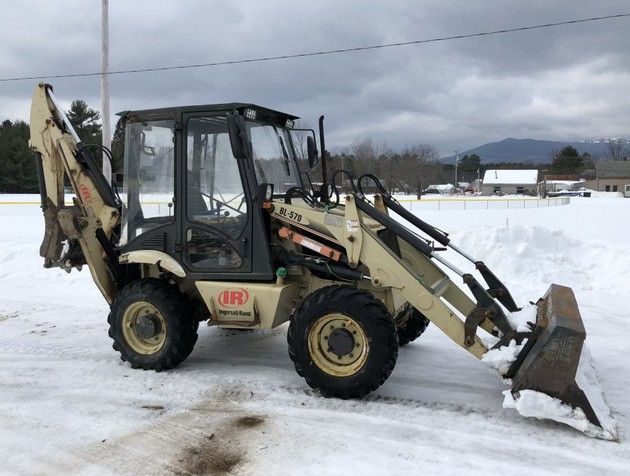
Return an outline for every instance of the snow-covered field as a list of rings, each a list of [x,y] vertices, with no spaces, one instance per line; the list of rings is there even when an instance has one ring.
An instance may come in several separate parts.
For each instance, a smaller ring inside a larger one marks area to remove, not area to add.
[[[539,298],[552,282],[571,286],[577,296],[600,379],[619,426],[620,443],[595,440],[563,424],[526,418],[502,406],[504,385],[493,371],[454,344],[434,328],[400,351],[398,364],[389,380],[376,392],[360,402],[322,399],[295,373],[286,352],[285,326],[271,331],[233,332],[202,326],[197,347],[189,359],[176,370],[160,374],[133,370],[119,360],[107,335],[107,307],[86,273],[44,270],[38,252],[44,222],[36,205],[0,205],[0,474],[192,474],[202,472],[252,474],[628,474],[630,466],[630,251],[630,201],[601,193],[593,198],[573,198],[568,206],[533,209],[422,211],[422,218],[450,232],[455,243],[486,262],[507,282],[519,303]]]

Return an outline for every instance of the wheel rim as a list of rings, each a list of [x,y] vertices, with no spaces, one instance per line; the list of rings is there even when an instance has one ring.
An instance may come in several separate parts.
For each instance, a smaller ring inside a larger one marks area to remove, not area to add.
[[[334,313],[321,316],[311,328],[308,335],[308,345],[311,358],[316,365],[323,371],[331,375],[342,377],[347,377],[356,373],[365,365],[369,351],[368,339],[364,330],[355,320],[343,314]]]
[[[147,355],[153,354],[159,351],[162,347],[166,339],[166,322],[160,311],[153,305],[144,301],[138,301],[128,306],[124,313],[122,321],[122,329],[125,340],[132,350],[140,354]]]

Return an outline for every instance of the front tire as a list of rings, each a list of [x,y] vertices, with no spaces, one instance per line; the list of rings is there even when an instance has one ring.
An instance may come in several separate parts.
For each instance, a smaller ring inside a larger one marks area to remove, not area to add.
[[[396,330],[393,320],[383,303],[368,292],[347,286],[332,285],[318,290],[305,298],[292,315],[287,336],[290,357],[298,374],[304,378],[309,386],[319,390],[325,397],[350,398],[359,398],[376,389],[385,382],[394,368],[398,353],[398,342]]]
[[[189,311],[188,302],[176,287],[158,279],[149,278],[136,281],[122,288],[116,296],[111,306],[111,311],[108,317],[109,335],[113,340],[113,348],[120,353],[121,360],[129,362],[132,367],[147,370],[163,371],[176,367],[191,354],[197,339],[198,323]]]

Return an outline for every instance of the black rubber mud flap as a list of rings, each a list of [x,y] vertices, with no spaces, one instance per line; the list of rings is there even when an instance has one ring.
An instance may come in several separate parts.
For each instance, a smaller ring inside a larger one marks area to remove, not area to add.
[[[574,408],[580,408],[590,422],[598,427],[602,426],[593,408],[586,395],[576,382],[576,375],[586,334],[582,320],[573,291],[568,287],[552,284],[545,295],[538,303],[537,326],[540,326],[538,337],[521,351],[526,355],[519,355],[516,362],[520,364],[517,369],[511,369],[514,373],[512,391],[512,395],[518,395],[519,391],[527,389],[537,391],[558,399]]]

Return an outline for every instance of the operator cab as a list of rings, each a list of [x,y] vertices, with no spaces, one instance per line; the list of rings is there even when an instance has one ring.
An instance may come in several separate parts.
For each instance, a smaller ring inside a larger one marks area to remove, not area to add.
[[[122,251],[149,249],[161,251],[173,257],[198,279],[271,280],[273,275],[267,232],[257,190],[261,184],[272,184],[274,197],[282,196],[289,188],[302,186],[292,128],[297,117],[251,104],[232,103],[218,105],[165,108],[121,113],[125,121],[125,153],[121,239]]]

